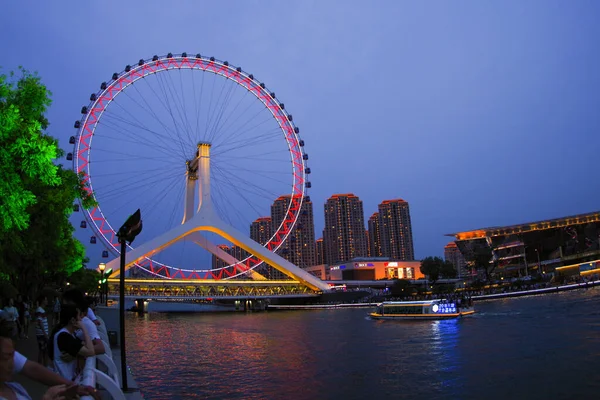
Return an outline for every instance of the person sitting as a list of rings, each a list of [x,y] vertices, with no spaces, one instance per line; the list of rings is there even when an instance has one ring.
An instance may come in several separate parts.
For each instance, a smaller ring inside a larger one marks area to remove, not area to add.
[[[35,379],[43,377],[48,378],[48,375],[56,375],[47,369],[36,363],[32,363],[27,360],[15,350],[14,343],[12,339],[12,327],[5,323],[0,323],[0,399],[31,400],[31,398],[24,387],[18,383],[12,381],[13,374],[21,370],[28,371],[32,378],[44,383],[48,383],[54,386],[48,389],[41,400],[75,399],[78,394],[85,395],[92,395],[97,399],[98,397],[96,391],[92,388],[87,387],[83,390],[72,382],[64,380],[60,377],[56,376],[57,379],[47,379],[45,382],[41,379]],[[38,371],[42,371],[41,375],[37,376]],[[34,368],[37,365],[39,369]]]
[[[55,371],[65,378],[74,381],[78,381],[79,377],[77,365],[77,356],[87,357],[94,356],[95,353],[92,342],[85,327],[81,323],[80,316],[80,312],[75,306],[66,304],[61,307],[60,319],[58,326],[54,328],[53,332],[50,338],[49,355],[50,359],[53,360]],[[83,342],[75,336],[75,332],[80,328],[83,332]]]
[[[96,355],[103,354],[107,351],[106,350],[96,327],[92,320],[88,317],[90,309],[86,298],[81,290],[74,288],[65,292],[63,296],[63,304],[76,306],[80,310],[82,323],[86,328],[88,334],[93,344]],[[76,334],[79,339],[84,340],[80,330]]]

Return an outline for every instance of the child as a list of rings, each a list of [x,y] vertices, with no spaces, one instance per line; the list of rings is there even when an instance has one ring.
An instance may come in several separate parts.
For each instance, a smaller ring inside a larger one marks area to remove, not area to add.
[[[39,296],[37,300],[37,304],[38,306],[35,312],[36,320],[36,336],[38,344],[39,352],[38,359],[38,363],[48,367],[48,346],[49,332],[48,321],[44,307],[48,306],[47,305],[47,298],[44,296]]]

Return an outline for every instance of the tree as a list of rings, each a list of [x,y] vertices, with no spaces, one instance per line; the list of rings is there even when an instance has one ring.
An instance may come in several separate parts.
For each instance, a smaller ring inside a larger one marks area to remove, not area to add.
[[[413,289],[411,284],[409,280],[403,279],[395,279],[390,289],[391,295],[395,297],[402,297],[412,295]]]
[[[82,198],[85,208],[94,205],[93,199],[87,191],[81,177],[54,162],[62,153],[56,140],[42,131],[49,125],[44,114],[50,103],[49,93],[38,77],[21,69],[22,75],[17,82],[9,81],[6,76],[0,74],[0,172],[5,179],[0,180],[0,276],[8,277],[9,282],[23,294],[32,296],[44,286],[81,268],[85,257],[85,248],[73,235],[74,229],[69,220],[73,203],[78,198]]]
[[[448,261],[444,261],[440,269],[440,275],[444,278],[448,279],[452,279],[456,278],[458,274],[457,270],[452,262]]]
[[[425,257],[421,262],[420,268],[422,273],[428,277],[429,281],[433,284],[439,279],[442,269],[444,262],[445,261],[438,257]]]

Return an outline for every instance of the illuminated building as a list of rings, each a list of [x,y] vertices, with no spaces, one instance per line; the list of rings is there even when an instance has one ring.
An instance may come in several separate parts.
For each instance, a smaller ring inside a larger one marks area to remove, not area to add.
[[[445,246],[444,250],[444,254],[445,260],[451,262],[454,266],[458,273],[457,277],[460,278],[470,275],[464,258],[458,247],[455,242],[450,242]]]
[[[269,241],[273,234],[273,226],[271,217],[261,217],[252,222],[250,229],[250,238],[263,246]],[[284,274],[265,263],[263,263],[255,270],[268,279],[284,279]],[[245,256],[247,252],[240,248],[239,250],[240,254]]]
[[[323,238],[320,238],[316,240],[316,265],[320,265],[325,264],[324,242]]]
[[[392,279],[403,279],[416,280],[425,278],[420,269],[420,261],[411,261],[391,260],[379,257],[375,258],[356,258],[343,263],[338,263],[329,267],[329,280],[369,280]]]
[[[367,254],[367,247],[364,220],[363,205],[359,198],[352,194],[336,194],[329,198],[325,205],[325,216],[324,243],[326,262],[329,266],[358,257],[365,257]]]
[[[305,197],[300,210],[300,214],[296,223],[288,237],[278,252],[282,257],[299,267],[305,268],[316,264],[316,252],[314,230],[313,207],[309,197]],[[271,216],[273,227],[276,228],[282,223],[290,205],[291,199],[290,194],[277,198],[271,207]]]
[[[229,265],[228,263],[222,260],[213,254],[212,257],[212,268],[214,269],[219,268],[223,268]],[[217,247],[229,254],[231,254],[231,250],[230,246],[222,244],[221,244],[217,246]]]
[[[401,199],[386,200],[379,204],[379,224],[382,255],[391,259],[400,260],[414,260],[414,253],[411,222],[408,202]]]
[[[379,213],[375,211],[371,216],[368,221],[368,237],[370,253],[369,254],[370,257],[382,257],[383,255],[381,248],[381,240],[379,220]]]
[[[447,235],[456,238],[455,243],[468,264],[473,262],[477,254],[489,256],[497,274],[504,276],[519,276],[557,271],[566,274],[590,274],[599,272],[594,261],[600,259],[600,212],[584,214],[502,227],[494,227],[456,233]]]

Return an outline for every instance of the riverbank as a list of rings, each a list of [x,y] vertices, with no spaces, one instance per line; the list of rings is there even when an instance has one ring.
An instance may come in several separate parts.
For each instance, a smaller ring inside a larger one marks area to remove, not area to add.
[[[589,288],[597,286],[600,286],[600,280],[585,282],[555,286],[546,288],[509,292],[480,295],[471,296],[474,301],[479,301],[499,299],[505,298],[538,295],[557,293],[566,291]]]

